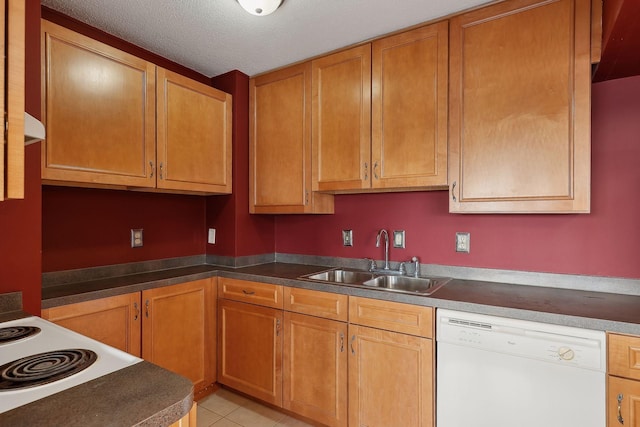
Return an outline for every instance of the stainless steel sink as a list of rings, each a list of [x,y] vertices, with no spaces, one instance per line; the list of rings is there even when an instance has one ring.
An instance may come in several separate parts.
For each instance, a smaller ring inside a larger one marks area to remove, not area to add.
[[[425,295],[430,295],[450,280],[449,278],[432,278],[400,276],[383,275],[364,282],[363,285],[391,291]]]
[[[361,285],[366,281],[370,280],[375,277],[371,272],[359,271],[340,269],[331,269],[323,272],[302,276],[302,278],[319,281],[328,282],[350,284],[357,284]]]
[[[336,268],[316,273],[306,275],[299,277],[302,279],[328,283],[334,283],[352,286],[362,286],[380,290],[407,293],[417,295],[430,295],[449,281],[451,278],[441,278],[413,277],[397,275],[374,274],[370,272],[359,270],[351,270]]]

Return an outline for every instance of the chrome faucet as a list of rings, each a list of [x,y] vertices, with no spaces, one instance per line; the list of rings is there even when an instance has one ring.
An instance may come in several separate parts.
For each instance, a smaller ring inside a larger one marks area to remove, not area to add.
[[[384,265],[383,269],[385,270],[389,270],[389,238],[388,233],[386,229],[381,229],[378,233],[376,239],[376,247],[380,247],[380,241],[382,236],[384,235],[385,239],[385,246],[384,248],[385,252]]]

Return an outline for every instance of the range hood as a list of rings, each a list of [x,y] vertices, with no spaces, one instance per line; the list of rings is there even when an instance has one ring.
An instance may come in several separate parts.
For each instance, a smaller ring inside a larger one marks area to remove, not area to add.
[[[43,124],[38,120],[36,118],[25,112],[24,115],[24,128],[25,146],[45,139],[45,129]]]

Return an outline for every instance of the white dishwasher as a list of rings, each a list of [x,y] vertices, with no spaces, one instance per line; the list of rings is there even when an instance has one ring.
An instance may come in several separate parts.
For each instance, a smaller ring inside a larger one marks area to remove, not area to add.
[[[605,383],[606,361],[605,332],[441,309],[437,309],[437,362],[436,427],[604,427],[606,423]]]

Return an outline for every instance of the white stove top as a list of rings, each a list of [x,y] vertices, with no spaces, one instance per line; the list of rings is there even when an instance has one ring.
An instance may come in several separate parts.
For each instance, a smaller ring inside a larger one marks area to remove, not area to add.
[[[129,354],[34,316],[0,323],[0,328],[15,326],[34,326],[41,329],[40,333],[17,341],[0,344],[0,366],[27,356],[54,350],[72,349],[76,348],[91,350],[97,354],[97,360],[89,367],[73,375],[50,383],[28,388],[15,390],[0,390],[0,414],[7,411],[102,376],[120,369],[139,363],[142,359]]]

